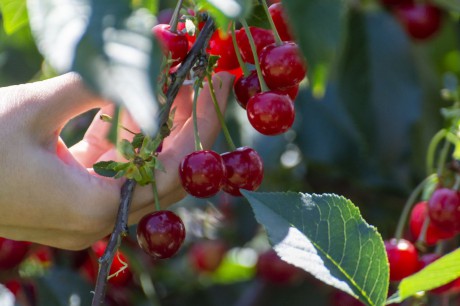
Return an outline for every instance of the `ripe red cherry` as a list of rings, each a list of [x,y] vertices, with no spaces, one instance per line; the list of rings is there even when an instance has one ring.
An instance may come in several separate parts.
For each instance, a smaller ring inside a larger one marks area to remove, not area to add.
[[[131,281],[132,277],[132,273],[130,269],[128,260],[124,254],[120,250],[115,254],[109,273],[109,283],[116,286],[125,286]],[[97,257],[101,257],[104,253],[107,246],[107,242],[103,240],[99,240],[93,244],[91,248],[94,252]],[[87,259],[91,262],[86,264],[89,265],[85,268],[90,270],[90,263],[92,264],[95,270],[94,272],[88,271],[90,278],[96,280],[98,268],[98,264],[92,257]],[[116,275],[116,273],[122,269],[125,265],[125,263],[129,265]]]
[[[283,41],[292,41],[293,37],[291,27],[287,21],[287,17],[282,4],[280,3],[274,3],[276,4],[272,4],[269,8],[269,11],[274,23],[280,37]]]
[[[305,77],[307,69],[297,44],[290,42],[285,42],[280,45],[272,44],[265,47],[261,53],[260,58],[260,62],[263,76],[269,88],[274,89],[280,89],[294,86],[301,82]]]
[[[164,259],[169,258],[176,254],[183,242],[186,234],[185,227],[180,217],[170,211],[161,210],[144,216],[140,221],[137,227],[137,240],[141,248],[149,255],[156,259]]]
[[[411,233],[415,240],[417,240],[421,232],[424,223],[428,216],[427,207],[427,202],[423,201],[416,204],[412,209],[409,221],[409,225]],[[429,246],[435,245],[439,240],[446,239],[453,237],[454,233],[445,231],[437,227],[430,221],[425,234],[425,243]]]
[[[385,242],[385,246],[390,268],[390,281],[399,281],[408,276],[418,271],[419,267],[418,256],[417,250],[412,243],[404,239],[400,239],[397,243],[397,239],[392,239]]]
[[[233,44],[233,42],[230,34],[225,35],[218,29],[212,36],[209,42],[208,53],[212,55],[216,55],[220,56],[215,69],[216,72],[236,69],[239,65],[238,61]]]
[[[239,77],[235,82],[234,87],[233,87],[236,99],[240,106],[246,109],[247,104],[250,98],[256,94],[261,92],[261,89],[258,77],[257,78],[257,73],[254,69],[247,77],[243,76]],[[299,90],[299,85],[295,85],[295,86],[283,89],[278,89],[277,91],[284,94],[288,94],[293,101],[296,98]]]
[[[191,195],[201,198],[209,197],[218,193],[221,189],[223,185],[225,174],[225,168],[221,156],[215,152],[210,150],[205,150],[201,151],[195,151],[185,157],[180,164],[179,169],[179,175],[183,188]]]
[[[152,30],[153,34],[158,40],[163,52],[167,57],[170,52],[171,54],[171,58],[174,60],[172,66],[176,65],[182,61],[187,54],[188,50],[188,41],[184,33],[180,32],[174,32],[170,31],[170,25],[166,24],[159,24],[154,26]]]
[[[30,248],[31,243],[30,242],[10,240],[10,239],[0,237],[0,269],[11,269],[15,267],[21,263],[25,258]]]
[[[250,123],[259,133],[266,135],[277,135],[286,132],[293,124],[295,116],[294,104],[288,95],[283,94],[271,91],[261,93],[257,94],[248,100],[247,109],[247,115]]]
[[[381,4],[386,7],[388,8],[392,8],[399,5],[404,4],[409,4],[414,2],[414,0],[380,0]]]
[[[237,196],[241,196],[239,189],[243,189],[253,191],[259,187],[263,178],[263,163],[261,158],[257,152],[253,149],[248,147],[240,147],[234,151],[225,153],[221,155],[226,169],[226,175],[223,190],[228,193]]]
[[[304,271],[284,261],[278,256],[274,250],[271,249],[259,255],[258,260],[256,264],[256,273],[258,277],[266,281],[274,284],[283,285],[288,285],[300,280],[305,274]]]
[[[430,4],[418,3],[407,3],[405,4],[399,5],[394,8],[394,13],[405,29],[409,36],[415,39],[422,40],[427,39],[434,35],[439,29],[441,25],[441,21],[442,13],[440,9]]]
[[[264,47],[275,42],[274,36],[271,30],[264,29],[256,27],[250,26],[249,28],[255,43],[257,54],[259,55]],[[236,38],[239,49],[244,62],[253,64],[255,63],[248,37],[244,29],[239,29],[241,30],[236,31]]]
[[[196,243],[192,246],[188,253],[188,257],[191,264],[194,269],[199,272],[212,272],[216,270],[220,265],[224,257],[227,250],[227,246],[224,241],[218,240],[204,240]]]
[[[428,202],[428,212],[431,222],[437,227],[445,231],[456,233],[460,231],[460,194],[458,191],[446,188],[442,188],[434,191],[431,197]]]

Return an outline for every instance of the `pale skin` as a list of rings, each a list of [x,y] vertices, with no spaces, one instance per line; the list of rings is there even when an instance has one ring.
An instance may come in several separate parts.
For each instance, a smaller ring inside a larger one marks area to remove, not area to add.
[[[113,145],[105,139],[110,124],[100,121],[97,115],[82,140],[68,149],[59,137],[60,130],[72,118],[91,109],[102,108],[99,112],[111,114],[113,107],[110,102],[102,99],[87,89],[78,75],[70,73],[46,81],[0,88],[0,212],[0,237],[18,240],[24,240],[61,248],[75,250],[86,248],[97,240],[106,236],[112,231],[119,203],[122,180],[101,177],[92,171],[92,166],[96,161],[116,159],[118,155]],[[182,158],[194,150],[193,124],[191,116],[192,88],[183,85],[174,103],[176,110],[172,134],[164,140],[163,150],[159,156],[167,172],[156,172],[161,207],[165,209],[184,197],[185,193],[180,184],[177,169]],[[198,98],[198,123],[200,135],[204,148],[210,148],[218,134],[220,127],[212,102],[207,83]],[[155,210],[151,186],[140,187],[136,186],[129,216],[129,224],[135,224],[146,214]],[[233,76],[227,73],[219,73],[214,76],[215,92],[223,111],[233,82]],[[123,115],[122,124],[132,130],[139,130],[128,115]],[[133,137],[124,131],[121,136],[125,138]]]

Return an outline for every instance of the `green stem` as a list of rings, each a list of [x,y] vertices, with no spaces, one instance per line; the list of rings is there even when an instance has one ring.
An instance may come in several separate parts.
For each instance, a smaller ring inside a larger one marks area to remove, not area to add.
[[[269,89],[263,77],[258,56],[257,51],[254,40],[247,23],[244,19],[240,20],[243,26],[249,41],[251,49],[254,59],[257,74],[261,88],[261,92],[265,92],[270,90]]]
[[[425,218],[418,238],[417,237],[417,242],[421,242],[421,243],[425,244],[426,240],[426,235],[427,231],[430,221],[430,219],[429,218]]]
[[[229,132],[223,115],[221,111],[216,97],[211,74],[208,73],[207,75],[211,96],[216,112],[219,121],[223,132],[227,142],[231,150],[231,151],[235,151],[236,147],[233,141]]]
[[[180,10],[182,6],[183,0],[179,0],[177,3],[171,19],[169,25],[170,23],[170,31],[172,32],[176,32],[177,30],[177,26],[179,19]]]
[[[202,144],[201,143],[198,129],[197,108],[197,102],[200,89],[200,81],[196,80],[195,83],[194,88],[194,92],[192,114],[194,130],[195,150],[198,151],[203,150]]]
[[[446,161],[450,146],[450,142],[446,140],[444,143],[443,147],[441,150],[440,156],[439,156],[437,168],[437,173],[438,177],[440,177],[442,176]]]
[[[270,25],[270,27],[273,32],[275,40],[276,45],[278,46],[282,44],[283,42],[280,37],[270,13],[267,5],[266,0],[262,0],[260,1],[263,7],[268,20]]]
[[[155,177],[154,176],[152,183],[152,190],[153,192],[155,205],[156,211],[160,211],[161,209],[159,197],[158,192],[156,181]]]
[[[400,216],[395,234],[395,238],[399,241],[402,238],[405,225],[407,219],[414,203],[415,203],[418,197],[423,190],[425,185],[431,178],[437,174],[432,174],[424,179],[412,192],[406,202],[402,212]]]
[[[447,131],[444,129],[442,129],[435,134],[431,140],[427,150],[426,167],[427,175],[429,175],[433,173],[434,169],[434,163],[435,155],[437,147],[442,139],[446,136]]]
[[[457,174],[455,177],[455,182],[452,188],[454,190],[458,191],[460,188],[460,175]]]
[[[235,22],[232,22],[231,33],[232,40],[235,51],[235,53],[237,57],[239,65],[241,68],[243,72],[244,77],[250,76],[249,75],[249,71],[245,64],[243,60],[240,52],[238,46],[236,38],[235,29]]]

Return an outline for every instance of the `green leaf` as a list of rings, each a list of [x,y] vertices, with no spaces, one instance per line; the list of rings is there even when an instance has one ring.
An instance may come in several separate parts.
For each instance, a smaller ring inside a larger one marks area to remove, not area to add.
[[[77,299],[80,302],[79,305],[90,305],[93,295],[90,290],[94,289],[76,273],[70,270],[53,268],[47,272],[45,276],[37,278],[35,282],[38,288],[38,298],[37,305],[58,306],[68,306],[71,300]]]
[[[307,60],[309,71],[309,79],[314,84],[315,92],[321,95],[326,87],[326,82],[329,77],[331,68],[335,61],[340,50],[341,38],[345,28],[343,18],[344,6],[345,2],[340,0],[324,0],[320,1],[316,0],[283,0],[288,18],[300,47]]]
[[[254,211],[256,218],[266,229],[269,239],[275,250],[282,259],[305,270],[323,282],[339,289],[359,299],[366,304],[379,306],[384,305],[387,294],[389,279],[389,269],[384,245],[381,237],[375,228],[367,224],[362,218],[357,208],[348,200],[342,197],[331,194],[313,195],[299,193],[258,193],[241,190],[242,194],[248,199]]]
[[[3,26],[6,33],[10,35],[24,26],[28,23],[28,18],[27,11],[26,0],[0,0],[0,8],[3,21]]]
[[[263,7],[261,4],[255,4],[252,9],[250,14],[246,17],[246,22],[247,22],[249,26],[253,26],[268,29],[270,29],[270,24],[268,20],[267,16]]]
[[[238,18],[246,14],[247,5],[245,0],[197,0],[198,9],[207,11],[215,20],[219,28],[223,29],[227,29],[230,21]]]
[[[140,126],[146,133],[155,134],[158,128],[155,120],[158,110],[155,92],[155,86],[159,72],[162,55],[153,38],[151,31],[155,19],[146,9],[131,11],[129,0],[114,1],[108,0],[93,1],[85,0],[36,0],[28,2],[28,7],[31,27],[40,51],[51,65],[60,73],[71,71],[77,71],[94,90],[115,103],[125,106]]]
[[[119,171],[114,170],[114,169],[118,163],[113,161],[100,161],[102,162],[95,163],[93,166],[93,170],[98,174],[102,176],[109,177],[114,177],[117,173]]]
[[[457,13],[460,13],[460,0],[433,0],[433,3],[437,4],[438,6],[442,7],[447,10],[450,10]]]
[[[410,297],[421,291],[425,291],[439,287],[452,281],[460,277],[460,249],[458,249],[435,261],[417,273],[403,279],[400,283],[398,288],[399,290],[396,294],[389,298],[388,302],[398,303],[409,297]]]

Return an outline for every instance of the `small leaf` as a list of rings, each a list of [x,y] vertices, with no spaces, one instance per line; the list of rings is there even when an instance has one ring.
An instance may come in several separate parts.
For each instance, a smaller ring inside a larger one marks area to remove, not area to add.
[[[357,208],[348,200],[342,197],[331,194],[313,195],[299,193],[258,193],[241,190],[242,194],[248,199],[254,211],[256,218],[265,228],[268,234],[270,242],[280,257],[284,260],[303,269],[325,283],[335,287],[359,299],[366,304],[379,306],[384,305],[387,294],[389,279],[389,269],[384,245],[381,237],[375,228],[367,224],[362,218]]]
[[[460,249],[458,249],[435,261],[417,273],[403,279],[398,286],[399,290],[396,294],[389,298],[388,302],[395,302],[399,303],[407,298],[412,296],[421,291],[425,291],[439,287],[452,281],[460,277]]]
[[[136,149],[140,148],[141,147],[143,142],[145,138],[145,135],[142,133],[137,133],[133,138],[132,142],[132,146]]]
[[[0,8],[3,21],[3,26],[6,33],[10,35],[24,26],[28,23],[28,18],[27,11],[26,0],[0,0]]]
[[[229,24],[232,19],[237,19],[245,14],[246,8],[245,1],[241,0],[198,0],[197,2],[199,10],[205,10],[215,19],[217,24],[219,28],[223,29],[227,29]]]
[[[93,170],[98,174],[102,176],[109,177],[114,177],[117,173],[119,171],[114,170],[114,168],[117,164],[117,162],[111,161],[100,161],[102,162],[95,163],[93,166]]]
[[[253,6],[251,13],[246,19],[246,23],[247,22],[249,26],[253,26],[266,29],[270,29],[270,24],[268,20],[267,16],[263,7],[261,4],[258,3]]]
[[[118,149],[124,158],[129,159],[127,160],[134,158],[136,154],[133,146],[128,140],[124,139],[122,139],[119,143],[119,147]]]

